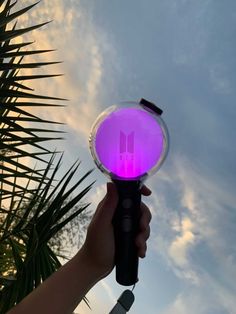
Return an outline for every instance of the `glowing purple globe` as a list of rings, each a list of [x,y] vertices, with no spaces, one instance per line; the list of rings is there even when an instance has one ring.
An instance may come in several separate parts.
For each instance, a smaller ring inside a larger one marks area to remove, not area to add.
[[[90,135],[90,149],[97,166],[106,174],[110,177],[123,180],[135,180],[144,177],[148,174],[156,172],[164,160],[166,156],[168,148],[168,131],[163,121],[160,116],[150,110],[144,108],[139,104],[127,103],[120,106],[113,106],[109,108],[100,115],[95,122]]]

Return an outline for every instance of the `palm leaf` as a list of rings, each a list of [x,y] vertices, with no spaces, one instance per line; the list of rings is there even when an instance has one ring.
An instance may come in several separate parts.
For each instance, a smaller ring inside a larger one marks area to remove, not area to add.
[[[3,11],[1,15],[0,13],[0,18],[2,14],[4,17],[4,18],[0,23],[0,27],[2,27],[2,26],[7,24],[15,19],[20,16],[24,14],[40,2],[36,2],[36,3],[27,7],[7,16],[3,13],[5,13],[3,9]],[[5,9],[9,10],[9,6],[6,6]],[[1,5],[6,1],[1,1],[0,4]],[[10,8],[12,8],[11,6]]]
[[[26,56],[38,54],[51,52],[56,50],[43,50],[27,51],[22,51],[18,50],[14,52],[5,52],[7,53],[2,52],[1,55],[2,58],[7,58],[18,57],[22,56],[24,57]]]
[[[48,244],[49,239],[54,236],[70,221],[76,217],[87,208],[90,204],[81,205],[73,212],[74,207],[84,197],[94,184],[92,183],[86,188],[78,192],[71,198],[71,192],[75,193],[80,184],[87,178],[91,171],[82,176],[79,181],[70,187],[70,182],[77,171],[80,164],[73,165],[65,174],[59,182],[57,187],[53,187],[54,178],[59,170],[59,166],[61,162],[61,156],[54,170],[49,175],[51,164],[47,167],[43,176],[44,180],[40,182],[40,187],[36,192],[33,197],[26,202],[21,200],[21,205],[17,207],[17,219],[14,214],[13,205],[11,218],[5,226],[4,239],[4,243],[9,243],[14,257],[16,270],[16,280],[3,282],[2,297],[6,302],[4,305],[0,302],[0,314],[1,312],[1,306],[5,311],[7,303],[7,310],[16,303],[20,302],[27,294],[60,267],[60,262],[55,254]],[[66,219],[63,219],[64,215],[72,211]],[[47,228],[43,229],[41,225],[47,223]],[[55,157],[54,154],[49,162],[52,163]],[[51,195],[52,191],[54,191],[55,195]]]
[[[33,42],[26,42],[22,43],[11,44],[0,46],[0,53],[2,59],[4,55],[4,53],[14,50],[19,49],[20,49],[26,46],[33,44]]]
[[[51,79],[62,74],[50,73],[46,74],[28,73],[28,69],[35,69],[52,66],[61,62],[53,60],[47,60],[47,62],[35,61],[35,56],[49,53],[54,50],[40,50],[31,49],[32,41],[20,43],[15,42],[18,37],[47,25],[49,22],[33,25],[23,28],[18,28],[17,19],[36,6],[38,2],[20,9],[12,13],[19,1],[5,0],[0,0],[1,9],[0,16],[0,248],[4,253],[4,259],[0,259],[0,314],[5,313],[61,266],[53,245],[50,241],[62,232],[67,224],[85,211],[89,204],[80,203],[85,195],[89,192],[94,182],[78,192],[79,186],[91,175],[92,170],[84,174],[75,184],[70,184],[77,173],[81,163],[76,161],[61,178],[57,179],[63,156],[58,156],[58,152],[51,149],[46,143],[52,140],[61,138],[58,134],[65,133],[59,130],[50,129],[50,126],[63,124],[56,121],[42,119],[39,115],[32,113],[31,109],[39,108],[43,110],[49,108],[65,107],[61,102],[67,100],[53,95],[40,95],[27,85],[32,80]],[[38,167],[30,168],[35,161],[39,163]],[[25,56],[33,59],[25,63]],[[24,163],[25,158],[29,159],[29,164]],[[58,159],[54,167],[54,161]],[[47,128],[43,127],[46,122]],[[86,297],[84,302],[88,303]],[[24,70],[24,74],[20,73]]]
[[[13,39],[14,38],[21,36],[26,33],[32,31],[50,23],[51,22],[47,22],[43,23],[29,27],[21,29],[6,31],[4,33],[0,34],[0,43],[8,41]]]
[[[46,75],[29,75],[19,76],[19,75],[15,77],[7,78],[4,80],[0,78],[0,83],[3,82],[12,83],[18,81],[27,80],[40,79],[45,78],[49,78],[58,76],[62,76],[62,74],[54,74],[48,75],[44,74]]]
[[[20,114],[17,116],[28,116],[38,120],[38,121],[42,122],[42,119],[41,119],[35,115],[27,111],[20,108],[18,107],[23,107],[23,106],[27,107],[31,106],[30,107],[36,106],[34,107],[43,107],[47,106],[56,107],[62,107],[62,105],[51,105],[47,104],[31,103],[22,103],[16,102],[18,103],[10,103],[12,104],[4,103],[0,103],[0,107],[4,112],[11,110],[11,114],[12,112],[15,116],[15,113]],[[0,111],[1,113],[1,109]],[[49,122],[51,122],[50,120]]]
[[[0,78],[0,124],[2,132],[0,132],[1,143],[0,148],[0,153],[8,151],[12,154],[4,156],[4,164],[8,163],[13,165],[12,157],[17,156],[33,157],[34,159],[43,160],[42,158],[38,158],[36,154],[47,153],[51,152],[42,145],[43,142],[54,139],[61,139],[56,136],[46,137],[42,136],[43,132],[38,128],[34,128],[30,127],[26,128],[20,125],[22,122],[33,123],[56,123],[56,121],[44,121],[38,117],[29,113],[25,110],[19,109],[21,105],[29,108],[32,106],[61,106],[57,104],[37,103],[32,103],[32,101],[20,102],[17,105],[18,99],[40,99],[44,101],[52,100],[57,101],[64,100],[60,98],[44,95],[39,95],[34,93],[30,93],[26,90],[33,90],[29,87],[24,85],[19,81],[48,78],[60,75],[61,74],[33,75],[18,75],[19,69],[36,68],[56,64],[60,62],[35,62],[23,63],[23,58],[28,55],[37,55],[50,52],[53,50],[39,50],[25,51],[21,50],[24,46],[28,46],[33,42],[17,43],[11,44],[12,39],[48,24],[47,22],[20,29],[16,29],[16,19],[34,7],[37,3],[28,6],[13,13],[10,12],[17,2],[7,1],[3,1],[1,5],[6,4],[0,15],[0,40],[2,43],[0,46],[0,69],[1,73]],[[37,149],[33,156],[30,151],[21,149],[20,146],[25,147],[25,145]],[[13,22],[13,27],[9,30],[8,24]],[[19,130],[23,131],[20,136],[15,135]],[[22,116],[14,116],[17,112]],[[17,173],[12,172],[12,175],[17,175]],[[5,165],[5,169],[10,169]],[[30,139],[27,134],[32,136]],[[56,133],[53,130],[51,134]],[[28,178],[27,172],[25,177]],[[20,177],[23,177],[21,172]],[[13,129],[11,133],[10,128]]]
[[[61,62],[62,61],[58,61],[56,62],[41,62],[23,63],[24,64],[12,63],[12,64],[5,62],[7,63],[1,63],[0,66],[0,71],[12,70],[17,69],[37,68],[39,68],[43,66],[53,65],[56,64],[60,64]]]

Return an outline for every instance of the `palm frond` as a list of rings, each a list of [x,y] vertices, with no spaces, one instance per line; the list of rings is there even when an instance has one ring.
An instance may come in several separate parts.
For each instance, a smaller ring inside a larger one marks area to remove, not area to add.
[[[18,1],[6,0],[0,0],[1,11],[0,16],[0,314],[6,313],[13,306],[20,301],[43,281],[61,266],[52,240],[63,231],[70,222],[83,213],[90,206],[82,200],[93,186],[94,181],[80,191],[79,188],[93,171],[87,171],[75,184],[71,183],[77,173],[81,163],[77,160],[59,180],[57,178],[62,161],[63,154],[53,150],[47,145],[48,141],[61,139],[62,130],[55,130],[54,126],[64,125],[63,123],[48,119],[44,119],[35,113],[36,109],[43,109],[63,107],[66,99],[57,97],[53,95],[40,95],[27,84],[33,80],[51,79],[62,74],[52,73],[40,74],[27,71],[55,65],[61,62],[48,60],[41,63],[39,57],[43,54],[48,54],[54,50],[39,50],[30,48],[34,41],[17,42],[18,37],[46,26],[49,22],[18,28],[17,19],[35,7],[38,2],[17,10]],[[34,59],[25,62],[25,57]],[[41,166],[34,166],[36,161]],[[84,301],[88,304],[88,300],[84,297]],[[11,13],[14,7],[15,12]]]
[[[18,42],[11,43],[18,37],[44,26],[48,24],[49,22],[39,24],[23,28],[17,28],[17,18],[23,15],[36,6],[38,2],[11,13],[12,8],[16,6],[17,1],[2,1],[3,9],[0,14],[0,137],[1,141],[0,148],[0,166],[2,173],[2,178],[11,182],[18,174],[21,179],[25,174],[25,179],[29,179],[29,168],[33,166],[28,166],[27,171],[19,172],[9,170],[14,164],[19,170],[25,168],[14,160],[14,156],[22,156],[43,161],[51,151],[43,145],[46,141],[60,139],[60,136],[55,136],[56,133],[61,133],[63,132],[48,129],[43,131],[42,129],[30,126],[31,123],[38,123],[59,124],[58,122],[49,120],[44,120],[37,116],[30,113],[30,107],[62,106],[58,103],[48,104],[48,101],[65,101],[65,99],[48,95],[41,95],[34,93],[32,88],[21,82],[39,79],[52,78],[62,74],[27,74],[21,75],[19,72],[23,69],[32,69],[61,63],[57,61],[37,62],[24,62],[24,57],[49,53],[54,50],[21,50],[25,47],[29,47],[33,42],[17,43]],[[6,191],[4,188],[1,193],[1,197],[6,197]],[[43,103],[35,103],[31,101],[41,99]],[[37,178],[36,183],[40,176],[40,172],[31,179]],[[46,132],[51,135],[47,137],[42,134]],[[24,106],[28,110],[20,109]],[[42,157],[37,158],[40,153]],[[27,128],[24,123],[27,123]]]
[[[3,15],[4,18],[2,19],[0,23],[0,27],[1,27],[8,24],[9,23],[14,20],[18,17],[24,14],[31,9],[40,2],[37,2],[25,8],[11,14],[7,16],[6,15],[4,11],[4,9],[1,15],[0,13],[0,18]],[[5,10],[8,10],[12,8],[12,7],[7,6],[6,5]],[[1,5],[5,2],[4,0],[0,2],[0,6]],[[13,5],[14,7],[14,4]]]
[[[0,34],[0,43],[4,43],[15,38],[23,35],[24,34],[32,31],[46,25],[51,22],[45,22],[43,23],[29,27],[21,29],[5,31],[3,34]]]
[[[5,53],[10,51],[15,50],[20,51],[18,50],[29,45],[33,44],[35,42],[24,42],[24,43],[8,44],[9,45],[0,46],[0,54],[2,59]]]
[[[59,231],[64,228],[66,224],[75,218],[87,208],[90,204],[82,204],[74,210],[76,204],[78,204],[93,186],[94,181],[81,191],[76,192],[82,182],[88,177],[92,170],[86,173],[74,184],[70,187],[73,176],[77,173],[80,164],[76,163],[69,169],[58,183],[56,187],[53,187],[54,179],[59,171],[62,155],[56,165],[56,169],[50,171],[55,155],[53,155],[43,175],[43,180],[40,185],[33,197],[26,202],[23,196],[23,200],[14,202],[11,207],[11,215],[7,215],[7,219],[3,225],[3,234],[0,240],[0,245],[10,247],[9,256],[13,256],[15,264],[10,266],[15,270],[13,276],[16,280],[2,280],[2,299],[7,300],[3,303],[0,302],[0,313],[4,310],[8,309],[21,300],[31,291],[62,265],[56,255],[50,247],[48,243],[51,238],[56,236]],[[3,279],[7,278],[9,274],[4,275],[0,274]],[[76,194],[72,197],[72,192]],[[24,192],[27,193],[27,188]],[[64,218],[67,213],[68,215]]]

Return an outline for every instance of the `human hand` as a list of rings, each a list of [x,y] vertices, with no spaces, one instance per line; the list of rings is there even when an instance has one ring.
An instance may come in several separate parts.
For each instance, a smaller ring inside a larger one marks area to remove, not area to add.
[[[81,251],[85,258],[86,262],[90,264],[100,278],[104,277],[110,273],[114,266],[115,247],[114,234],[112,219],[118,203],[118,195],[116,187],[114,183],[110,182],[107,185],[107,192],[102,201],[98,204],[97,209],[91,222],[88,228],[86,239]],[[140,229],[135,241],[137,248],[139,257],[145,257],[147,246],[146,242],[150,234],[150,228],[149,224],[151,220],[151,214],[149,208],[141,201],[141,208]],[[148,197],[152,192],[144,185],[141,189],[141,194]]]

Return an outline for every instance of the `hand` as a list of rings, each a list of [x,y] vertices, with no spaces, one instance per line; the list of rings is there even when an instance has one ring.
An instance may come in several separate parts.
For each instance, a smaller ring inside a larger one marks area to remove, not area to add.
[[[87,236],[84,244],[80,251],[69,261],[40,285],[9,312],[9,314],[56,313],[58,314],[71,313],[86,294],[94,285],[97,282],[111,272],[114,266],[114,261],[115,247],[112,220],[118,201],[118,194],[114,183],[107,183],[107,193],[104,198],[99,204],[92,220],[88,228]],[[149,224],[151,219],[151,214],[147,206],[141,202],[141,208],[140,231],[136,238],[136,243],[138,250],[139,257],[144,257],[146,252],[146,240],[148,239],[150,232]],[[151,191],[144,185],[141,190],[141,193],[146,196],[150,195]]]
[[[115,245],[112,221],[113,216],[118,203],[118,195],[116,187],[114,183],[109,182],[107,185],[107,193],[101,202],[98,204],[97,209],[91,222],[88,228],[86,239],[81,251],[85,258],[87,263],[89,263],[96,272],[102,278],[109,274],[112,270],[114,266]],[[142,201],[141,203],[140,231],[136,238],[136,243],[139,257],[143,258],[145,256],[147,248],[146,242],[150,234],[150,228],[149,224],[151,220],[151,214],[149,209]],[[141,194],[148,196],[152,193],[144,184],[141,190]]]

